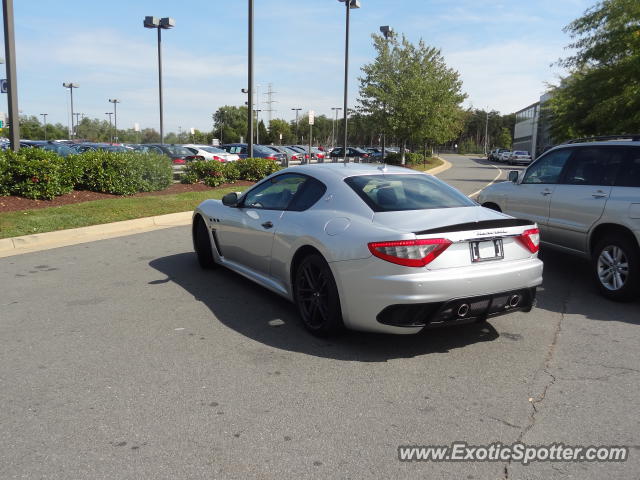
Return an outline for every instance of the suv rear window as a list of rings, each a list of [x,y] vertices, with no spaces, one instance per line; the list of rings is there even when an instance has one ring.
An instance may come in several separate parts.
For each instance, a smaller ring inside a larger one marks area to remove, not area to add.
[[[376,212],[415,210],[475,206],[476,204],[461,193],[440,181],[428,175],[416,174],[381,174],[379,175],[365,175],[346,178],[345,181],[372,210]]]

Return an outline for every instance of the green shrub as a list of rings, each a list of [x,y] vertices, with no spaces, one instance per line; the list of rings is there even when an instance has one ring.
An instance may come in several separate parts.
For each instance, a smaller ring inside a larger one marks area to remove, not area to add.
[[[424,160],[424,155],[416,153],[410,152],[405,152],[405,159],[406,165],[413,165],[422,163]],[[401,159],[402,157],[400,153],[390,153],[386,158],[386,163],[393,165],[401,165]]]
[[[5,155],[0,153],[0,196],[6,196],[11,194],[10,186],[12,185],[12,175],[9,166],[10,165]]]
[[[280,170],[281,168],[280,164],[272,160],[261,158],[245,158],[247,159],[242,159],[235,162],[239,173],[239,179],[250,181],[257,181]]]
[[[17,195],[32,199],[51,199],[55,197],[72,191],[73,184],[65,173],[65,160],[53,152],[36,148],[23,148],[16,152],[7,150],[2,153],[3,159],[0,176],[1,185],[0,191],[7,194]]]
[[[114,152],[97,150],[81,153],[77,161],[84,167],[84,172],[80,181],[76,186],[93,191],[123,195],[129,195],[144,191],[154,191],[164,189],[172,183],[172,172],[170,160],[163,156],[157,154],[137,152]]]

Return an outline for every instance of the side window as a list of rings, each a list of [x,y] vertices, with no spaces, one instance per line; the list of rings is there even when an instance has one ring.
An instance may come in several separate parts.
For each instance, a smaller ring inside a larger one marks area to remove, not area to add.
[[[273,178],[259,185],[247,193],[243,201],[243,208],[274,210],[286,210],[300,187],[307,181],[308,177],[296,174],[284,174]]]
[[[532,166],[527,169],[522,184],[553,184],[558,183],[562,170],[573,149],[569,148],[556,150],[545,155],[535,162]]]
[[[623,160],[624,150],[620,148],[606,147],[583,147],[575,149],[575,153],[567,163],[561,183],[572,185],[594,185],[609,186],[613,184],[618,170]]]
[[[164,154],[163,150],[161,148],[154,146],[150,146],[149,148],[152,152],[162,154]]]
[[[293,202],[289,205],[288,210],[295,211],[304,211],[311,207],[323,196],[326,191],[326,186],[321,182],[310,177],[300,188],[298,193],[293,200]]]
[[[640,148],[635,147],[627,148],[627,153],[623,168],[619,169],[618,177],[615,183],[616,186],[627,187],[640,187]]]

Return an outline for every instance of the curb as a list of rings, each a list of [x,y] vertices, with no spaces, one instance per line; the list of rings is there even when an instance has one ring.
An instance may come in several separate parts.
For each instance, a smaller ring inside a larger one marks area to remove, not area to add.
[[[432,175],[436,175],[445,171],[451,168],[452,164],[442,157],[438,156],[434,156],[443,162],[443,164],[439,166],[425,171],[425,172],[430,174]]]
[[[104,224],[15,237],[0,239],[0,258],[84,243],[157,230],[178,226],[185,226],[191,224],[193,211],[182,212]],[[438,174],[452,167],[451,163],[441,157],[437,156],[444,164],[424,172],[434,175]]]

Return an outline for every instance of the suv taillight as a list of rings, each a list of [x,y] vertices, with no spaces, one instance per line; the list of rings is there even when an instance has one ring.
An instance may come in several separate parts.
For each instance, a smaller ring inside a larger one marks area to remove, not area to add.
[[[535,228],[524,231],[520,236],[516,237],[519,242],[524,246],[532,253],[538,252],[540,240],[539,229]]]
[[[368,243],[368,247],[372,254],[377,257],[392,263],[410,267],[421,267],[425,266],[431,262],[447,249],[452,243],[450,240],[442,238],[436,238],[434,239],[410,240],[397,241],[377,242]]]

